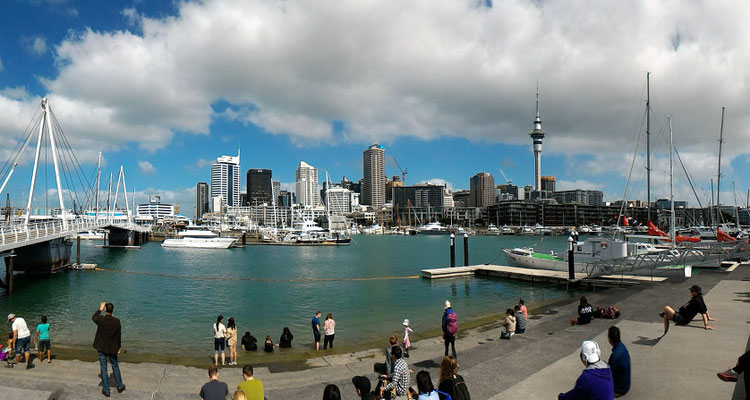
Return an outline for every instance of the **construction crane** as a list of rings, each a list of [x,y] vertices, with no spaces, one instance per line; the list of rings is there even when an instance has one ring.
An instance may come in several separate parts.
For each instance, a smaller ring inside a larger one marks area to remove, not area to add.
[[[400,164],[398,162],[395,158],[396,157],[391,156],[391,157],[399,170],[400,170],[401,174],[401,180],[405,186],[405,177],[408,172],[407,171],[408,168],[401,168]]]
[[[512,179],[508,178],[500,168],[499,170],[500,172],[506,181],[507,186],[512,184]]]

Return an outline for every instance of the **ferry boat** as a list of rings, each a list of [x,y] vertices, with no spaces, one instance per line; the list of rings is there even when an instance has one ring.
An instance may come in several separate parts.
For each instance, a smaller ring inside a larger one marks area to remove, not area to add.
[[[178,238],[169,238],[164,240],[161,245],[162,247],[173,248],[202,248],[225,249],[233,246],[236,242],[238,238],[221,237],[209,229],[195,226],[189,226],[186,230],[178,232]]]

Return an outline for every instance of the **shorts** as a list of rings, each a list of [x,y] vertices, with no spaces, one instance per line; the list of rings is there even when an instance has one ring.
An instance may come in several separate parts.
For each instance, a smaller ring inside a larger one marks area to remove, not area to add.
[[[219,351],[224,352],[225,348],[225,338],[215,338],[214,341],[215,352],[218,354]]]
[[[685,321],[685,318],[677,312],[675,312],[672,318],[672,321],[674,321],[676,325],[686,325],[691,321]]]
[[[16,353],[25,353],[30,351],[30,341],[31,337],[29,336],[30,337],[20,338],[16,340],[16,347],[15,349]]]
[[[38,343],[38,351],[40,352],[44,352],[50,350],[51,350],[51,343],[49,339],[45,340],[39,340]]]
[[[320,342],[321,340],[321,334],[319,333],[314,333],[314,341],[316,342]]]

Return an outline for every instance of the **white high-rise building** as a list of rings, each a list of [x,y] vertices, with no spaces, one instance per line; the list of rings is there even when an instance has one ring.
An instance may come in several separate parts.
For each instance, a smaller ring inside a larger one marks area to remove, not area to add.
[[[349,213],[352,211],[351,196],[351,191],[347,189],[339,187],[328,187],[325,191],[326,200],[329,211],[332,215],[341,215]]]
[[[319,197],[320,195],[318,187],[318,169],[312,166],[301,160],[296,171],[296,190],[297,204],[307,207],[314,207],[319,205],[320,201]]]
[[[223,206],[237,207],[241,206],[240,201],[240,185],[241,179],[240,154],[238,149],[238,154],[236,157],[232,156],[224,156],[218,157],[216,163],[211,165],[211,179],[210,190],[212,199],[221,196]],[[219,210],[213,209],[214,213]]]
[[[364,176],[362,190],[361,203],[377,209],[381,208],[385,203],[386,178],[385,175],[385,151],[383,146],[376,142],[363,152],[363,170]]]

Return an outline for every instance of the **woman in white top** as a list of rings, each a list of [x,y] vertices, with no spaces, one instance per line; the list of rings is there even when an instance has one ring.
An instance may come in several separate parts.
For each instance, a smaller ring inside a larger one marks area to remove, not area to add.
[[[333,348],[333,344],[335,332],[335,321],[332,317],[332,313],[328,313],[324,325],[325,336],[324,339],[324,349],[327,349],[329,342],[331,348]]]
[[[225,326],[221,322],[223,319],[223,315],[218,315],[216,323],[212,327],[214,338],[215,356],[214,354],[215,361],[215,365],[218,366],[218,357],[220,351],[221,353],[221,365],[225,365],[225,337],[227,332]]]

